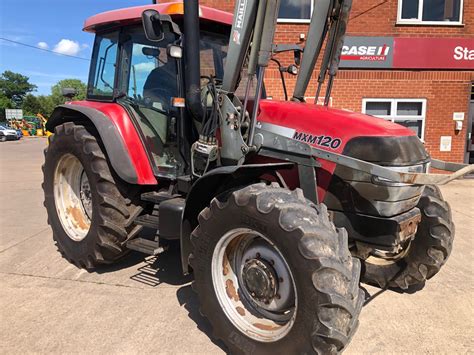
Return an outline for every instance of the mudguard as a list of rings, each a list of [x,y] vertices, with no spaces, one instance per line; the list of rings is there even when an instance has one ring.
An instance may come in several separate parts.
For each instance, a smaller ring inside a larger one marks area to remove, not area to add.
[[[47,123],[46,127],[49,131],[54,132],[54,127],[67,121],[78,122],[90,121],[95,127],[105,148],[107,155],[114,170],[122,180],[130,184],[149,185],[155,185],[157,182],[150,164],[147,153],[137,132],[127,113],[123,107],[114,103],[103,103],[87,101],[77,101],[56,107]]]
[[[190,239],[191,233],[197,226],[199,213],[210,204],[211,200],[216,196],[237,187],[242,187],[259,181],[259,177],[268,174],[274,174],[276,171],[290,169],[294,167],[294,163],[274,163],[270,164],[256,164],[237,166],[227,166],[214,169],[197,180],[193,186],[187,197],[181,225],[181,255],[183,274],[189,274],[188,259],[192,251],[192,247]]]

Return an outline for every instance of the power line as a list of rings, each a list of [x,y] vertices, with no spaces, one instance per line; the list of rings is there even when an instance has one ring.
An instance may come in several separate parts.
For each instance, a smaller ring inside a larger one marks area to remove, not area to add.
[[[351,21],[373,10],[388,2],[390,0],[385,0],[380,3],[373,6],[362,12],[361,13],[354,16],[349,19]]]
[[[90,61],[90,59],[82,57],[71,55],[60,53],[59,53],[55,51],[35,46],[20,42],[5,38],[1,37],[0,36],[0,40],[4,40],[4,41],[12,43],[31,48],[59,55],[72,58],[78,59],[86,61]]]

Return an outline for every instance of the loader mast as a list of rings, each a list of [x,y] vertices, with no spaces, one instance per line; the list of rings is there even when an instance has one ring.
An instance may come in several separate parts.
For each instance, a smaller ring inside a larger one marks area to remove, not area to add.
[[[221,134],[221,147],[220,156],[222,165],[242,164],[247,154],[257,150],[254,140],[259,103],[261,97],[265,70],[274,53],[274,39],[280,4],[280,0],[236,0],[233,20],[222,84],[216,92],[219,105],[219,126]],[[303,102],[309,82],[324,43],[326,40],[326,47],[318,80],[318,96],[327,75],[330,77],[326,93],[325,105],[329,103],[330,94],[334,76],[337,72],[348,19],[353,0],[317,0],[315,4],[301,66],[292,100]],[[201,152],[214,150],[215,137],[201,137]],[[234,95],[243,76],[246,76],[245,98],[242,102]],[[254,99],[252,112],[248,112],[248,103],[250,98]],[[197,8],[197,1],[192,0],[188,3],[195,3]],[[253,88],[255,77],[258,81]],[[246,72],[241,71],[246,66]]]
[[[329,101],[334,78],[337,74],[350,12],[352,7],[352,0],[318,0],[315,4],[308,35],[300,72],[297,79],[292,99],[295,101],[305,102],[305,95],[316,63],[319,57],[324,40],[326,39],[326,48],[322,59],[318,81],[318,86],[315,98],[315,104],[316,104],[323,85],[327,76],[329,75],[329,80],[326,92],[324,103],[327,107]]]

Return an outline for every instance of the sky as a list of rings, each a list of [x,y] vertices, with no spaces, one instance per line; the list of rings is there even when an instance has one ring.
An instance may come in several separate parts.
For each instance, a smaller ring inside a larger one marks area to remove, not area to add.
[[[56,52],[84,58],[78,59],[64,56],[54,53],[39,50],[8,42],[0,39],[0,73],[9,70],[25,75],[30,78],[30,82],[38,86],[35,95],[50,95],[52,85],[65,78],[76,78],[86,82],[88,74],[94,36],[81,31],[86,18],[101,12],[127,7],[151,4],[152,0],[0,0],[0,37],[33,46],[48,49]]]

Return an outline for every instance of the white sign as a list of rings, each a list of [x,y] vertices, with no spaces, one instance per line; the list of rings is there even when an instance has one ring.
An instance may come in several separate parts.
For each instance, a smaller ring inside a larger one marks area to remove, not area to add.
[[[23,118],[23,110],[21,109],[6,109],[5,111],[5,115],[7,120],[13,120],[11,119],[22,120]]]
[[[465,116],[465,113],[463,112],[454,112],[453,115],[453,120],[456,121],[463,121]]]
[[[452,141],[452,137],[450,136],[441,136],[440,139],[440,151],[443,152],[450,152],[451,150]]]

